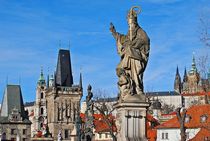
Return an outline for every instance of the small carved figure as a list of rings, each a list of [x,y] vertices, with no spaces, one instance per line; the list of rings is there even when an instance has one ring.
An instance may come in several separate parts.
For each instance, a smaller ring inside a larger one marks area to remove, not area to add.
[[[59,130],[58,137],[58,141],[62,141],[62,134],[61,130]]]

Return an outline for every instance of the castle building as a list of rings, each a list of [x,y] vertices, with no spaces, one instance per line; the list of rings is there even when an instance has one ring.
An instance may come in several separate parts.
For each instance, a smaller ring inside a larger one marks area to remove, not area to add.
[[[13,141],[17,140],[26,141],[30,141],[31,139],[31,123],[28,118],[28,112],[24,110],[24,106],[23,101],[22,94],[21,90],[20,85],[7,85],[5,90],[1,108],[0,119],[0,139],[3,141],[9,140]]]
[[[178,68],[177,66],[177,71],[175,77],[174,84],[174,90],[177,92],[186,94],[192,94],[205,91],[209,91],[210,89],[210,81],[209,83],[210,78],[208,75],[208,78],[201,78],[197,68],[196,65],[195,58],[193,54],[191,69],[187,72],[186,67],[185,69],[183,79],[183,81],[181,81],[181,78],[179,74]]]
[[[205,104],[210,103],[207,101],[210,101],[210,74],[209,76],[210,72],[208,74],[207,78],[202,78],[200,75],[196,66],[195,58],[193,54],[191,69],[187,72],[186,67],[185,69],[183,79],[183,81],[181,81],[181,76],[180,78],[178,67],[177,68],[177,69],[174,82],[174,90],[182,95],[182,106],[185,107],[189,107],[196,104]]]
[[[61,49],[62,50],[59,50],[58,58],[56,71],[54,75],[54,78],[53,83],[51,82],[47,83],[48,84],[46,89],[45,90],[45,85],[43,80],[43,99],[45,96],[46,102],[47,120],[47,124],[54,140],[58,140],[58,138],[62,138],[63,141],[67,141],[71,140],[72,141],[77,140],[76,133],[76,123],[75,123],[78,113],[80,110],[80,101],[83,94],[82,89],[82,80],[80,77],[80,82],[78,85],[74,85],[71,64],[70,55],[70,51]],[[40,93],[40,99],[41,97],[42,89],[37,92]],[[38,122],[40,126],[43,125],[42,122]],[[40,114],[42,106],[40,106]],[[45,113],[44,110],[44,106],[43,109],[43,114]],[[53,84],[51,86],[50,83]],[[44,99],[43,102],[45,101]],[[42,88],[42,84],[41,87]]]

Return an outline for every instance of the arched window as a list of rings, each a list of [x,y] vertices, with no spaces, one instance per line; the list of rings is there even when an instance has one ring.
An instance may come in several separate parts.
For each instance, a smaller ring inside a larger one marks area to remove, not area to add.
[[[38,119],[39,125],[38,129],[39,127],[39,130],[41,130],[44,124],[44,118],[43,117],[39,117]]]
[[[6,140],[6,134],[7,133],[3,132],[1,140]]]
[[[41,106],[40,110],[40,114],[43,115],[44,114],[44,110]]]
[[[44,95],[42,91],[40,94],[41,99],[43,99]]]

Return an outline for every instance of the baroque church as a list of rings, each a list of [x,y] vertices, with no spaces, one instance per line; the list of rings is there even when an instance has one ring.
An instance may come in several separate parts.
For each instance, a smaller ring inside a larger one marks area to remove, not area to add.
[[[80,81],[78,85],[75,85],[73,82],[72,68],[71,64],[70,51],[68,50],[60,49],[58,54],[57,65],[54,75],[48,76],[46,81],[45,79],[42,68],[39,79],[37,83],[36,94],[36,98],[35,102],[26,104],[26,109],[30,110],[30,119],[32,122],[32,130],[31,128],[32,135],[32,139],[38,137],[42,135],[46,135],[48,137],[52,137],[54,141],[59,139],[57,138],[62,138],[63,141],[70,141],[68,140],[76,141],[76,127],[75,123],[80,109],[80,101],[83,94],[81,73],[80,76]]]

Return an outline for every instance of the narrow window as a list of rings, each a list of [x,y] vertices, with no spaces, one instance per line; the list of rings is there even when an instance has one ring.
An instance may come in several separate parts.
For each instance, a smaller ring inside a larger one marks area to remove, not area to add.
[[[68,139],[69,135],[69,130],[65,130],[65,136],[64,134],[65,139]]]
[[[165,133],[165,139],[168,139],[168,133]]]
[[[164,133],[162,133],[162,139],[164,139]]]
[[[23,129],[23,135],[25,135],[27,131],[27,129]]]
[[[108,138],[108,134],[106,132],[105,137],[106,138]]]
[[[15,133],[15,129],[11,129],[11,135],[14,135]]]
[[[43,99],[43,93],[42,91],[40,95],[41,99]]]
[[[99,136],[100,140],[102,138],[102,134],[100,132]]]
[[[39,110],[41,111],[41,115],[45,114],[44,113],[44,109],[42,108]]]
[[[186,132],[186,139],[189,139],[189,132]]]

